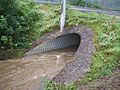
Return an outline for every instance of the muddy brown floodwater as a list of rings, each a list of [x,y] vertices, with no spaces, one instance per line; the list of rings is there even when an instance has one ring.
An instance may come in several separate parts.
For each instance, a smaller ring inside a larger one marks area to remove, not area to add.
[[[77,46],[72,47],[66,48],[64,49],[56,50],[40,54],[37,54],[29,56],[24,57],[20,59],[1,61],[0,62],[0,90],[39,90],[41,79],[42,77],[46,76],[50,79],[51,79],[57,75],[64,67],[66,64],[73,60],[74,60],[74,55],[77,49]]]

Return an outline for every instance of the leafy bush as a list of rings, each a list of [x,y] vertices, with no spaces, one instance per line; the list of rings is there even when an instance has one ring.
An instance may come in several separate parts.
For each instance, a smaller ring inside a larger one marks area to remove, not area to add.
[[[21,48],[26,48],[30,47],[31,43],[31,41],[35,39],[39,36],[38,33],[39,32],[36,28],[36,23],[42,19],[42,14],[41,14],[35,10],[35,3],[31,2],[27,0],[0,0],[0,50],[16,49]]]

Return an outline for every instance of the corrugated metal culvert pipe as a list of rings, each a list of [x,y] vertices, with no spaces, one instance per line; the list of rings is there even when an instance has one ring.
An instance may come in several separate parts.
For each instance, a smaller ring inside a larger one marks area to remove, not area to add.
[[[75,58],[74,58],[75,60],[70,62],[70,63],[66,65],[60,73],[53,78],[53,82],[54,81],[58,83],[66,83],[68,84],[79,79],[84,76],[85,73],[89,70],[91,57],[94,50],[93,39],[93,33],[91,29],[85,26],[81,26],[83,25],[79,26],[75,26],[71,28],[65,29],[62,34],[63,35],[59,35],[59,32],[54,33],[46,35],[45,37],[41,39],[36,41],[35,43],[34,41],[34,45],[36,42],[37,46],[36,46],[25,54],[27,55],[31,55],[31,54],[43,52],[57,49],[68,47],[76,45],[78,45],[78,48],[75,54]]]
[[[52,50],[63,48],[71,46],[78,45],[79,47],[80,41],[80,35],[75,33],[70,33],[72,34],[65,34],[57,37],[53,39],[46,42],[44,42],[33,49],[26,53],[27,55],[36,54],[34,53],[39,53]]]

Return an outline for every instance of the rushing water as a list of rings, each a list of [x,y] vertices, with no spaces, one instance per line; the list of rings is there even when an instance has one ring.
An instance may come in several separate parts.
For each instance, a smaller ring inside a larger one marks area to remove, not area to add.
[[[40,86],[41,78],[45,76],[46,76],[50,79],[51,79],[55,76],[63,69],[66,64],[75,59],[73,57],[75,52],[77,48],[78,47],[71,47],[69,48],[68,48],[57,50],[52,51],[41,54],[37,54],[29,56],[24,57],[20,59],[12,60],[0,61],[0,90],[38,90]]]

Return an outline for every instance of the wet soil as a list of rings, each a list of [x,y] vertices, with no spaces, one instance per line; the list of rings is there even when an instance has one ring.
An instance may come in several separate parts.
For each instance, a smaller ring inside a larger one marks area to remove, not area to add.
[[[58,50],[51,51],[40,54],[37,54],[29,56],[24,57],[20,59],[13,60],[13,59],[5,61],[0,61],[0,90],[39,90],[40,84],[41,81],[43,77],[47,77],[47,78],[51,79],[57,75],[65,66],[65,65],[71,61],[73,61],[74,53],[76,52],[77,48],[77,46],[75,46],[73,47],[71,49],[71,47]]]
[[[120,64],[116,70],[115,69],[112,75],[110,76],[105,77],[94,81],[90,82],[86,85],[80,85],[78,89],[79,90],[120,90]]]

